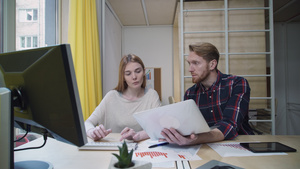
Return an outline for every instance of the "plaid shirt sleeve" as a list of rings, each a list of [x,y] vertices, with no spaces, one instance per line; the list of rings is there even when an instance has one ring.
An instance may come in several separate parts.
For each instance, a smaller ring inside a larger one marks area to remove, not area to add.
[[[230,76],[227,81],[223,87],[224,89],[221,94],[220,97],[223,99],[227,100],[227,103],[222,105],[222,108],[220,113],[222,113],[222,117],[216,124],[216,126],[220,126],[218,128],[224,135],[226,140],[227,139],[232,139],[239,135],[238,134],[238,133],[245,134],[251,134],[244,127],[245,124],[248,125],[248,114],[250,95],[250,88],[248,83],[246,79],[240,77]],[[228,99],[221,97],[224,95],[228,95]]]

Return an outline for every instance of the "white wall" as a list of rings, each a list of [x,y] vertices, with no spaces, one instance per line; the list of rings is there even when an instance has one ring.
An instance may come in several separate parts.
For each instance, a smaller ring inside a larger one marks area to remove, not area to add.
[[[107,6],[105,12],[105,49],[104,54],[102,57],[103,92],[103,96],[110,90],[116,86],[118,82],[118,68],[121,57],[124,55],[131,53],[135,54],[140,57],[143,61],[146,67],[154,67],[161,68],[162,102],[163,105],[168,104],[168,97],[173,95],[173,60],[172,45],[173,41],[172,32],[173,29],[171,25],[169,26],[159,26],[137,27],[122,27],[114,16],[112,12]]]
[[[300,61],[299,52],[300,54],[300,23],[274,23],[274,30],[275,54],[274,52],[275,60],[275,97],[277,102],[276,119],[276,134],[290,134],[288,135],[300,134],[300,92],[299,88],[300,84],[300,79],[299,75],[300,69],[299,65]]]
[[[122,28],[121,26],[108,7],[106,5],[105,10],[105,44],[103,44],[105,49],[104,51],[104,55],[100,57],[102,57],[102,78],[103,97],[104,97],[106,93],[116,87],[118,83],[118,71],[120,60],[122,56],[122,39]]]
[[[147,27],[123,27],[122,49],[122,53],[125,54],[131,53],[135,54],[140,57],[143,61],[146,67],[154,67],[161,68],[162,102],[163,106],[164,105],[168,104],[168,97],[173,95],[173,63],[172,50],[173,52],[172,45],[173,41],[172,34],[172,26],[151,26]]]

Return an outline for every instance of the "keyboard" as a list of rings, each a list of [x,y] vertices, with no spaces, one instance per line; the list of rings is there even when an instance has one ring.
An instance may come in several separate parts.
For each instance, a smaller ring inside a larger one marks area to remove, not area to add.
[[[89,142],[83,146],[79,147],[79,150],[117,150],[117,151],[119,150],[118,146],[122,148],[123,142]],[[137,143],[129,142],[131,143],[126,143],[129,151],[133,149],[136,150],[138,146],[138,144]]]

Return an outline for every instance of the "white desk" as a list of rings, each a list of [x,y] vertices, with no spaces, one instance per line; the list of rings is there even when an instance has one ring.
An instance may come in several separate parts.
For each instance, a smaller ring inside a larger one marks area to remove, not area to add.
[[[112,156],[112,152],[119,152],[117,151],[84,151],[80,150],[75,146],[65,143],[56,140],[48,137],[46,145],[42,148],[33,150],[17,151],[14,155],[15,161],[33,160],[37,160],[46,161],[52,163],[55,169],[104,169],[108,168]],[[19,148],[29,147],[33,147],[38,146],[43,144],[43,139],[42,137],[35,140],[18,147]],[[107,136],[104,140],[111,141],[119,141],[120,135],[114,133]]]
[[[288,155],[263,156],[239,157],[221,157],[207,145],[203,145],[197,154],[203,159],[198,161],[190,161],[191,167],[196,168],[204,164],[213,159],[234,165],[244,168],[254,169],[255,168],[268,168],[272,169],[276,168],[285,169],[292,168],[290,169],[299,168],[300,164],[300,135],[294,136],[283,136],[261,135],[256,135],[252,136],[240,136],[234,140],[230,140],[230,142],[235,141],[239,142],[254,141],[277,141],[297,149],[297,152],[293,153],[288,153]],[[108,168],[112,156],[112,152],[118,152],[116,151],[79,151],[77,147],[48,138],[47,143],[44,147],[40,149],[15,152],[15,161],[34,160],[39,160],[51,162],[55,169],[92,169],[96,168],[100,169],[104,169]],[[44,139],[40,138],[38,139],[23,145],[19,147],[21,148],[41,145]],[[106,138],[107,141],[118,141],[120,135],[113,133]]]
[[[275,141],[280,142],[296,149],[297,149],[297,152],[287,153],[288,155],[261,156],[235,157],[222,157],[207,145],[203,145],[200,149],[198,153],[202,160],[190,162],[192,168],[196,168],[206,163],[211,160],[216,160],[231,164],[240,167],[248,169],[254,169],[258,168],[269,169],[295,169],[300,167],[300,135],[294,136],[283,135],[279,136],[265,135],[254,135],[250,136],[242,135],[236,138],[235,140],[223,141],[221,142],[230,142],[234,141],[238,142],[261,141]]]

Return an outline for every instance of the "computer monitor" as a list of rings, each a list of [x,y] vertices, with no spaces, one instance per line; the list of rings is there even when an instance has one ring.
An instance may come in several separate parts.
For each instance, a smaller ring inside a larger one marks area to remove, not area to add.
[[[23,128],[27,125],[31,126],[34,131],[47,131],[50,136],[60,141],[75,145],[76,146],[82,146],[87,142],[87,138],[85,130],[83,117],[76,79],[71,52],[69,44],[61,44],[52,46],[12,52],[0,54],[0,77],[4,82],[0,83],[4,87],[10,90],[12,99],[11,104],[13,105],[12,109],[14,118],[14,126]]]

